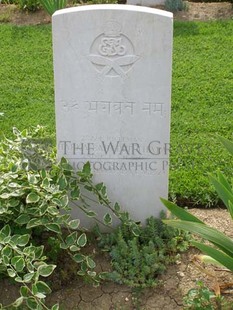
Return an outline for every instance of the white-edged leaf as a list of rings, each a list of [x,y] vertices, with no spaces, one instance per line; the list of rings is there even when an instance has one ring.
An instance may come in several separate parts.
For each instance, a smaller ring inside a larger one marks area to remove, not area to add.
[[[84,247],[85,246],[87,242],[87,238],[85,233],[82,233],[79,237],[77,241],[77,245],[80,247]]]
[[[39,265],[37,272],[38,270],[39,275],[44,276],[42,277],[47,277],[52,274],[53,271],[56,267],[56,265],[41,265],[40,267]]]
[[[26,198],[26,202],[27,204],[34,203],[38,202],[40,200],[40,196],[36,193],[34,192],[32,192],[28,194]]]
[[[76,220],[71,220],[68,224],[70,228],[75,230],[76,229],[79,227],[80,221],[79,219],[74,219]]]

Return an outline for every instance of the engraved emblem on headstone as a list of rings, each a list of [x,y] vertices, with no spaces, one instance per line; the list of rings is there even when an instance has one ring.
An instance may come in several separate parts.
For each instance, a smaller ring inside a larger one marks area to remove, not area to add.
[[[121,25],[115,21],[110,21],[105,24],[105,31],[101,34],[95,38],[90,49],[90,54],[88,58],[92,63],[95,67],[98,72],[103,76],[114,77],[119,76],[124,77],[128,71],[132,68],[133,64],[139,59],[139,56],[135,55],[134,48],[133,44],[127,36],[121,32]]]

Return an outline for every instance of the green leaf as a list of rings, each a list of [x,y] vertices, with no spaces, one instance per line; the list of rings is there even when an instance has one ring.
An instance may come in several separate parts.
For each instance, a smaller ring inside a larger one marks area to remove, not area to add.
[[[85,214],[89,217],[94,217],[98,215],[93,211],[90,211],[86,210],[88,211],[84,210]]]
[[[7,271],[7,272],[10,278],[11,277],[12,278],[16,276],[16,272],[12,269],[8,268]]]
[[[93,191],[93,187],[88,185],[85,185],[84,187],[87,191],[92,192]]]
[[[2,253],[1,254],[8,257],[9,259],[12,255],[12,251],[11,247],[8,246],[10,245],[7,245],[2,249]]]
[[[60,246],[61,249],[68,249],[69,247],[67,244],[63,243],[61,243]]]
[[[76,231],[72,233],[66,237],[65,241],[68,246],[74,245],[76,243],[77,237],[77,233]]]
[[[68,224],[70,228],[74,230],[78,228],[80,223],[80,220],[78,219],[74,219],[76,220],[71,220]]]
[[[192,241],[192,244],[199,249],[204,253],[208,255],[227,268],[232,271],[233,271],[233,257],[231,257],[221,251],[220,251],[209,246],[198,242]]]
[[[233,202],[229,201],[229,211],[232,218],[233,220]]]
[[[56,304],[52,306],[51,310],[59,310],[59,304]]]
[[[14,279],[16,282],[23,283],[23,279],[21,277],[18,276]]]
[[[230,200],[233,204],[233,192],[228,190],[225,186],[214,177],[212,176],[210,176],[211,183],[214,185],[215,189],[217,192],[220,198],[224,203],[228,210],[230,211],[229,208],[229,202]],[[233,219],[233,214],[231,214],[231,215]]]
[[[59,234],[61,234],[61,229],[59,225],[55,223],[48,223],[50,224],[46,224],[45,227],[49,230]]]
[[[98,191],[101,191],[104,186],[104,183],[102,182],[95,185],[95,186]]]
[[[218,136],[218,138],[225,147],[230,153],[232,156],[233,154],[233,142],[221,136]]]
[[[10,207],[13,208],[17,207],[19,204],[19,200],[14,198],[13,198],[8,201],[10,202],[8,202]]]
[[[104,215],[104,223],[107,225],[111,225],[112,221],[112,218],[110,214],[108,213]]]
[[[0,196],[1,199],[9,199],[11,196],[11,194],[9,193],[2,193]]]
[[[8,237],[5,237],[3,241],[5,244],[10,242],[11,240],[11,236],[6,236]]]
[[[132,232],[135,236],[139,236],[141,232],[141,230],[139,226],[137,225],[133,225],[132,230]]]
[[[87,271],[87,273],[89,276],[94,278],[96,276],[96,272],[92,271]]]
[[[20,188],[20,185],[19,184],[14,182],[10,182],[8,185],[8,187],[10,187],[12,189]]]
[[[53,216],[55,216],[59,214],[59,209],[57,207],[53,206],[49,206],[47,209],[47,212]]]
[[[231,185],[230,184],[224,175],[219,171],[218,172],[217,177],[218,175],[218,180],[228,191],[232,191]]]
[[[45,294],[50,294],[52,291],[48,285],[45,282],[41,281],[37,281],[35,285],[37,289],[37,292],[41,293],[47,295]]]
[[[79,254],[75,254],[73,257],[73,258],[76,263],[80,263],[84,261],[85,260],[85,256],[81,254],[77,253]]]
[[[1,229],[0,234],[1,234],[5,237],[3,238],[10,236],[11,232],[11,229],[9,225],[8,224],[6,225]]]
[[[82,173],[88,176],[91,174],[91,167],[90,162],[88,162],[84,164],[82,171]]]
[[[15,222],[20,225],[23,225],[29,222],[30,218],[31,217],[27,214],[22,214],[17,218],[16,218]]]
[[[28,182],[31,184],[36,184],[38,182],[36,177],[32,174],[28,174]]]
[[[71,252],[75,252],[80,250],[80,248],[75,245],[71,245],[73,246],[70,246],[70,250]]]
[[[199,223],[204,223],[196,217],[191,214],[183,209],[183,208],[178,207],[177,205],[169,201],[162,198],[159,199],[162,201],[162,202],[171,213],[180,219],[185,221],[189,221]]]
[[[60,205],[63,209],[64,208],[68,205],[69,201],[69,197],[66,195],[65,195],[61,197],[60,200]]]
[[[46,212],[48,208],[48,206],[46,202],[42,202],[38,207],[39,215],[42,217]]]
[[[28,273],[23,276],[23,281],[26,283],[30,283],[33,278],[35,274],[33,271],[32,273]]]
[[[2,255],[2,261],[5,266],[11,265],[10,264],[10,258],[8,256]]]
[[[27,264],[27,270],[31,273],[35,274],[34,270],[35,272],[35,267],[31,262],[27,262],[26,266]],[[33,257],[32,259],[34,259]]]
[[[44,250],[44,246],[42,245],[40,246],[38,246],[34,248],[35,259],[37,259],[41,258],[42,255]]]
[[[36,193],[34,192],[32,192],[28,194],[26,198],[26,202],[27,204],[34,203],[38,202],[40,200],[40,196]]]
[[[94,269],[96,267],[96,263],[93,261],[95,260],[93,260],[89,257],[87,255],[86,260],[87,264],[89,268]]]
[[[2,255],[2,261],[5,266],[11,265],[10,264],[10,258],[8,256]]]
[[[26,227],[28,229],[42,225],[42,223],[40,219],[38,218],[34,218],[32,219],[28,222],[28,223]]]
[[[23,303],[24,299],[22,296],[18,298],[17,298],[12,305],[13,307],[17,309],[18,308],[19,308],[22,303]]]
[[[30,236],[29,234],[24,234],[26,235],[22,235],[17,238],[17,245],[20,246],[24,246],[29,242]]]
[[[46,170],[44,169],[42,169],[40,173],[43,180],[44,179],[45,179],[47,175]]]
[[[56,265],[48,265],[44,264],[46,265],[42,265],[38,267],[38,271],[39,275],[44,276],[42,277],[47,277],[52,274],[53,271],[56,267]]]
[[[47,296],[43,294],[38,292],[38,293],[35,294],[35,298],[36,297],[40,299],[43,299]],[[41,308],[40,307],[40,309],[41,309]]]
[[[187,221],[173,220],[166,220],[163,222],[170,226],[184,230],[196,234],[200,235],[203,238],[211,242],[217,246],[217,247],[228,255],[233,257],[233,240],[226,236],[222,233],[215,229],[207,226],[207,225],[200,223],[195,223]]]
[[[30,297],[26,299],[26,305],[27,305],[29,309],[33,310],[37,310],[38,309],[38,305],[36,300],[32,297]]]
[[[35,257],[35,246],[29,245],[31,246],[28,246],[24,248],[23,247],[23,251],[24,255],[34,259]]]
[[[33,295],[36,295],[38,292],[36,285],[36,284],[33,283],[32,286],[32,291]]]
[[[66,188],[67,184],[68,184],[65,176],[64,175],[60,177],[58,181],[59,188],[60,190],[64,190]]]
[[[77,241],[77,243],[79,247],[84,247],[85,246],[87,242],[87,238],[85,233],[84,233],[80,235]]]
[[[23,297],[28,297],[30,295],[29,290],[27,286],[21,286],[20,289],[20,295]]]
[[[23,268],[24,270],[25,264],[25,263],[22,257],[20,256],[15,256],[11,259],[11,263],[13,267],[14,267],[17,272],[22,272]]]
[[[53,205],[54,203],[55,205],[60,207],[61,206],[61,202],[60,199],[56,198],[53,198],[52,201]]]
[[[117,203],[114,204],[114,209],[116,212],[120,212],[121,209],[119,204]]]
[[[41,186],[46,189],[49,187],[50,187],[50,182],[48,178],[44,178]]]
[[[80,191],[79,187],[75,187],[71,192],[71,197],[74,201],[75,200],[79,199],[80,195]]]

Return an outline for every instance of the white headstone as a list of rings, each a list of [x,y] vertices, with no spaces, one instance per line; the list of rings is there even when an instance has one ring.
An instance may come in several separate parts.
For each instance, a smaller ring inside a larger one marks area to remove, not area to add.
[[[134,5],[139,5],[143,6],[154,7],[158,5],[165,5],[165,1],[167,0],[127,0],[127,4]]]
[[[123,209],[129,211],[133,219],[143,222],[150,216],[158,216],[163,207],[159,199],[168,195],[168,157],[169,145],[172,54],[172,37],[173,21],[171,13],[150,8],[125,5],[95,5],[59,10],[53,16],[53,36],[54,58],[56,114],[56,122],[58,157],[66,157],[75,168],[79,169],[88,160],[91,164],[95,182],[105,182],[112,202],[118,201]],[[80,211],[75,210],[72,216],[80,218]],[[101,214],[107,212],[98,210]]]

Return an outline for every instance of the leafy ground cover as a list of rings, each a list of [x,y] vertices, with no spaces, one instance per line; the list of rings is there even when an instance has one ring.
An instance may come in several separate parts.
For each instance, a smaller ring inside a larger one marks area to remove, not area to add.
[[[233,73],[231,62],[233,43],[232,30],[233,32],[233,21],[217,21],[208,23],[200,22],[176,22],[174,30],[173,77],[172,107],[171,142],[170,196],[175,197],[184,204],[213,205],[217,203],[214,189],[210,187],[207,172],[213,172],[220,168],[227,177],[233,172],[229,169],[230,157],[220,145],[216,137],[217,133],[230,139],[233,131],[232,118],[232,101]],[[21,130],[38,124],[47,126],[51,135],[55,140],[55,120],[53,82],[51,25],[31,26],[19,26],[2,24],[0,28],[1,49],[0,86],[0,110],[4,115],[0,120],[0,132],[11,137],[12,126],[16,126]]]

